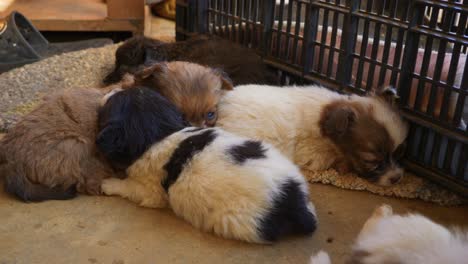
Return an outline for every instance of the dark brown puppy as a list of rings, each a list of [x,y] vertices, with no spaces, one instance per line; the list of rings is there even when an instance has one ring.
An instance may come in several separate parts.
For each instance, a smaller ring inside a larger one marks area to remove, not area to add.
[[[156,61],[186,61],[221,69],[229,76],[235,85],[250,84],[262,84],[279,85],[279,81],[275,72],[262,62],[261,58],[252,50],[216,36],[206,36],[198,35],[186,41],[167,43],[161,41],[140,36],[135,37],[128,40],[116,50],[116,65],[114,70],[104,79],[104,83],[108,84],[118,82],[125,73],[135,73],[141,65],[150,63]]]
[[[177,61],[167,62],[157,63],[143,69],[135,74],[135,80],[138,84],[153,88],[172,102],[184,115],[185,119],[193,125],[201,127],[214,126],[217,120],[218,104],[221,98],[224,94],[233,88],[231,81],[222,71],[192,63]]]
[[[100,194],[101,179],[114,176],[125,177],[124,173],[114,171],[97,150],[95,143],[97,128],[97,114],[101,99],[108,89],[75,88],[62,91],[47,97],[36,109],[22,118],[0,141],[0,172],[5,178],[5,187],[6,191],[25,201],[38,201],[54,199],[60,200],[73,198],[77,191],[89,194]]]

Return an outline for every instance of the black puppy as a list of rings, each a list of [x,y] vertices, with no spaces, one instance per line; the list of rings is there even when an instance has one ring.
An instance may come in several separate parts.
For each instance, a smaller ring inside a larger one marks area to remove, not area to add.
[[[122,77],[125,73],[135,73],[143,65],[161,61],[187,61],[215,68],[219,68],[226,72],[235,85],[252,84],[260,84],[279,85],[279,80],[274,70],[270,68],[262,61],[261,57],[252,50],[216,36],[208,36],[198,35],[188,40],[172,43],[168,43],[157,40],[139,36],[131,38],[118,48],[116,52],[116,62],[115,69],[105,77],[104,83],[109,84],[120,81]]]
[[[108,100],[108,104],[100,109],[99,114],[99,131],[96,141],[98,147],[110,161],[114,168],[121,169],[125,169],[129,166],[147,150],[152,144],[189,125],[183,118],[181,114],[176,107],[160,94],[146,87],[133,87],[124,91],[112,95]],[[152,128],[150,129],[140,129],[142,128]]]

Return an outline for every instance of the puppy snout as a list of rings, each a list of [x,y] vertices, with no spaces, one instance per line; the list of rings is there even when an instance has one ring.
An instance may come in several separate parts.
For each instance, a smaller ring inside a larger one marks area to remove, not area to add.
[[[397,175],[399,176],[394,176],[390,178],[390,182],[392,185],[396,184],[401,180],[402,176],[403,175]]]
[[[404,171],[401,167],[395,166],[393,166],[387,170],[384,174],[380,176],[378,181],[377,184],[383,186],[391,186],[396,184],[400,182],[403,177],[404,173]]]

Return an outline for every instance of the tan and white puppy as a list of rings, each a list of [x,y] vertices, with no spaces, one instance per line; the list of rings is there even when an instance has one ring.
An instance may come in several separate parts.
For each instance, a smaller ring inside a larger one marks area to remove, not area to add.
[[[367,264],[382,263],[399,263],[403,264],[422,263],[429,264],[452,263],[467,263],[468,259],[468,233],[457,231],[450,231],[445,227],[433,222],[427,218],[419,214],[397,215],[393,215],[391,206],[383,205],[375,210],[373,214],[365,223],[353,247],[353,252],[351,257],[347,263]],[[322,251],[311,258],[311,264],[328,264],[331,263],[328,255]]]
[[[353,171],[363,178],[384,186],[395,184],[400,180],[403,174],[403,170],[397,162],[404,150],[404,141],[408,132],[407,125],[389,102],[394,94],[394,90],[390,88],[382,89],[369,96],[345,95],[317,86],[299,87],[279,87],[260,85],[246,85],[237,87],[222,98],[219,107],[219,117],[217,125],[230,132],[271,143],[303,169],[315,171],[333,168],[341,172]]]
[[[124,180],[105,180],[102,185],[103,192],[108,195],[119,195],[146,207],[156,208],[171,207],[176,214],[203,231],[212,232],[223,237],[259,243],[271,243],[283,235],[294,234],[310,234],[316,229],[316,219],[314,207],[309,200],[307,184],[299,170],[295,165],[269,144],[240,137],[217,128],[204,128],[187,127],[176,107],[156,92],[148,88],[136,87],[115,93],[110,97],[99,113],[100,132],[97,139],[97,145],[110,161],[130,165],[127,170],[128,178]]]

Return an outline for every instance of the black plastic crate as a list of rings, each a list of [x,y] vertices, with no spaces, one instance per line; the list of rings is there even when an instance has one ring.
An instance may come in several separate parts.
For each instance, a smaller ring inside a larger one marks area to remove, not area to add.
[[[177,39],[182,40],[193,33],[214,34],[254,49],[263,56],[265,62],[278,69],[284,83],[299,83],[318,82],[332,89],[361,94],[376,86],[391,85],[397,87],[400,97],[399,104],[403,114],[411,123],[409,146],[405,160],[406,167],[420,175],[428,177],[468,197],[468,131],[465,125],[468,121],[468,71],[466,62],[468,42],[468,0],[427,1],[423,0],[252,0],[178,0],[177,5]]]

